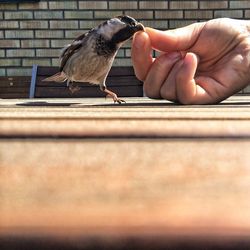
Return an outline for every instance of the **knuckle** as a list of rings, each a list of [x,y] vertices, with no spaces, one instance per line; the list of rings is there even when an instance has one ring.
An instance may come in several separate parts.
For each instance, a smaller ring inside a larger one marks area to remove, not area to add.
[[[178,99],[181,104],[185,105],[189,105],[193,104],[193,103],[191,98],[187,96],[179,96]]]
[[[157,89],[151,87],[151,85],[146,82],[145,81],[143,87],[145,95],[150,98],[155,99],[161,98],[160,97],[160,93],[158,92],[161,92]]]
[[[165,72],[166,67],[169,63],[163,56],[159,56],[161,57],[156,58],[154,62],[155,66],[155,67],[158,71],[162,71],[163,69]]]
[[[175,89],[171,88],[168,87],[166,83],[165,86],[164,84],[160,90],[160,94],[162,98],[167,100],[175,102],[176,100],[177,102],[175,91]]]

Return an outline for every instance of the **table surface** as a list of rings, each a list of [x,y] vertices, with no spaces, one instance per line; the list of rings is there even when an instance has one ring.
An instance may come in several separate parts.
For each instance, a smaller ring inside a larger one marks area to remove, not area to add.
[[[0,243],[1,249],[12,249],[21,243],[38,247],[43,242],[43,249],[49,249],[50,244],[63,243],[63,249],[88,249],[103,246],[113,249],[130,249],[136,246],[147,249],[159,249],[173,246],[182,249],[183,245],[191,244],[192,247],[205,244],[212,249],[216,246],[250,246],[250,96],[234,96],[218,105],[190,106],[177,105],[163,100],[151,100],[147,98],[125,98],[126,104],[116,105],[109,99],[38,99],[0,100]]]

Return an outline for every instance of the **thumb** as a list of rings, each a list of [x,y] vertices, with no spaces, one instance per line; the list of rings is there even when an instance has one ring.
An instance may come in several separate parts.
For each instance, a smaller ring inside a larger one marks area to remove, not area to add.
[[[186,50],[190,48],[195,42],[198,38],[201,31],[205,24],[206,23],[195,23],[184,27],[172,30],[164,31],[157,30],[152,28],[146,28],[146,31],[150,38],[152,47],[156,50],[166,52],[180,50]]]

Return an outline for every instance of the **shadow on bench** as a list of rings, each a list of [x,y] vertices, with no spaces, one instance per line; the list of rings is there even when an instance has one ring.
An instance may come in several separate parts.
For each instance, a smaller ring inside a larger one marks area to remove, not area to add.
[[[67,98],[96,97],[104,97],[105,95],[99,88],[99,86],[92,85],[88,83],[84,83],[74,82],[72,86],[80,88],[79,90],[72,93],[72,92],[67,86],[66,82],[62,83],[52,82],[43,82],[42,80],[58,72],[58,67],[44,67],[33,65],[31,81],[29,94],[29,98]],[[143,96],[143,88],[142,83],[136,77],[132,66],[130,67],[112,67],[107,78],[107,87],[114,92],[120,97],[138,97]]]

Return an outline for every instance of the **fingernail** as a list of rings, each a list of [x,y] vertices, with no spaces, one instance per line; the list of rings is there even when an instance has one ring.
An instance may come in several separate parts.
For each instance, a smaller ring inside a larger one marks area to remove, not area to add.
[[[143,36],[139,33],[135,35],[134,41],[134,45],[136,49],[141,49],[143,48],[145,44],[145,40]]]

